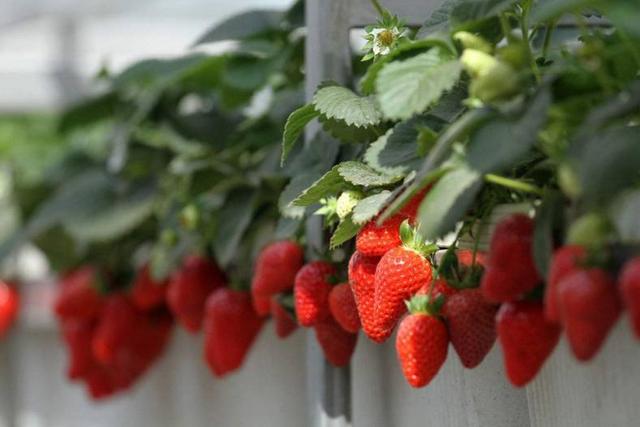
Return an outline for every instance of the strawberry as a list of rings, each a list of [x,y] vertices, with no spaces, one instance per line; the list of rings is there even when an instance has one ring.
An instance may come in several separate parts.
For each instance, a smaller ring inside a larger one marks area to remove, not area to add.
[[[206,362],[215,376],[220,377],[241,367],[247,355],[265,320],[255,312],[250,293],[226,288],[221,288],[212,293],[206,303],[206,315],[204,323],[205,345],[204,356]]]
[[[541,279],[535,267],[532,254],[532,242],[534,223],[530,218],[523,214],[514,214],[501,221],[496,227],[490,243],[490,249],[485,272],[481,282],[481,287],[483,294],[487,300],[495,302],[505,302],[515,300],[524,294],[534,289]]]
[[[191,255],[184,260],[182,266],[170,279],[167,291],[167,303],[172,313],[187,331],[195,333],[201,329],[205,308],[206,299],[213,291],[225,285],[226,280],[224,274],[213,260],[196,255]]]
[[[57,316],[63,319],[70,318],[74,318],[90,320],[96,318],[102,309],[103,299],[98,290],[98,286],[96,282],[96,272],[94,268],[89,266],[85,266],[75,270],[63,276],[60,283],[61,287],[58,295],[56,299],[54,309]]]
[[[130,290],[131,301],[139,308],[143,310],[151,310],[164,304],[165,302],[167,287],[167,281],[155,282],[151,276],[149,265],[145,264],[138,272]]]
[[[108,298],[105,304],[93,337],[92,346],[94,357],[101,363],[109,363],[114,361],[118,352],[122,347],[130,345],[134,340],[136,330],[139,326],[138,321],[140,316],[136,308],[124,295],[118,294],[114,294]]]
[[[87,387],[89,394],[93,400],[101,400],[110,396],[117,391],[110,370],[104,367],[99,366],[92,370],[86,377]]]
[[[557,290],[560,282],[565,277],[579,269],[579,263],[586,255],[585,247],[574,245],[568,245],[560,248],[554,253],[547,277],[547,285],[544,299],[545,315],[548,320],[556,323],[560,321],[560,315],[558,311],[558,294]]]
[[[399,227],[406,218],[404,215],[396,214],[385,221],[382,225],[378,226],[375,218],[367,223],[358,233],[356,237],[356,250],[366,256],[378,257],[382,256],[391,249],[400,246],[401,242]]]
[[[294,299],[296,316],[300,324],[307,327],[312,326],[317,322],[325,319],[330,315],[328,299],[332,287],[328,280],[336,273],[335,269],[330,263],[323,261],[316,261],[307,264],[301,268],[295,278],[294,293]]]
[[[293,287],[295,278],[298,271],[302,266],[304,258],[304,253],[302,247],[293,241],[278,241],[267,246],[262,250],[256,262],[251,288],[258,313],[265,316],[269,314],[269,300],[271,296],[291,289]]]
[[[429,313],[425,307],[428,297],[420,296],[413,298],[409,304],[411,313],[401,321],[396,338],[396,351],[405,378],[412,387],[417,388],[425,386],[431,382],[438,372],[445,361],[447,356],[449,340],[447,330],[443,322],[437,317]]]
[[[448,285],[447,281],[442,279],[436,279],[431,282],[425,284],[415,293],[418,295],[431,295],[431,299],[435,299],[442,295],[446,299],[452,295],[456,294],[458,290]]]
[[[619,280],[620,285],[619,288],[622,301],[629,312],[629,316],[632,327],[636,337],[640,338],[640,257],[636,257],[628,261],[624,266],[620,275]]]
[[[349,283],[344,283],[336,285],[332,288],[329,297],[329,306],[331,314],[341,327],[347,331],[355,334],[360,330],[361,324],[353,292]]]
[[[527,301],[504,303],[497,312],[496,319],[498,336],[502,349],[507,378],[515,387],[522,387],[534,378],[556,346],[560,336],[560,329],[557,325],[546,320],[543,311],[543,305],[539,302]]]
[[[95,328],[95,322],[91,321],[72,319],[62,321],[62,334],[68,350],[69,359],[67,371],[67,377],[71,380],[77,380],[86,377],[97,364],[93,356],[91,345]]]
[[[464,366],[471,369],[479,365],[491,349],[496,339],[495,317],[498,307],[486,301],[479,289],[466,289],[449,296],[444,303],[443,310],[452,344]]]
[[[414,196],[400,209],[399,214],[410,220],[411,222],[415,221],[417,214],[419,208],[427,193],[431,189],[432,185],[430,185],[424,189],[419,192]]]
[[[357,334],[353,334],[344,330],[331,316],[316,323],[314,327],[316,338],[322,349],[326,359],[334,366],[339,367],[347,365],[352,357],[357,341]]]
[[[270,310],[275,326],[276,333],[278,337],[283,339],[289,336],[296,330],[298,326],[294,317],[280,302],[278,296],[272,296],[270,303]]]
[[[564,278],[558,285],[558,305],[561,322],[565,329],[567,338],[574,355],[579,361],[588,361],[599,351],[609,332],[619,318],[621,311],[621,304],[612,278],[603,270],[594,268],[586,270],[579,270]]]
[[[375,275],[374,320],[374,329],[381,332],[377,338],[381,341],[386,340],[391,334],[397,322],[406,310],[404,300],[409,298],[425,284],[430,282],[432,278],[432,270],[430,262],[422,255],[412,249],[402,246],[390,250],[382,258],[377,266]]]
[[[356,251],[352,255],[349,263],[348,272],[349,282],[351,286],[363,331],[368,337],[375,341],[380,341],[383,334],[379,330],[375,329],[374,314],[373,310],[375,293],[375,271],[380,259],[377,257],[367,257]]]
[[[6,282],[0,280],[0,338],[6,335],[17,317],[20,303],[20,296],[15,286]]]
[[[255,311],[261,316],[266,316],[271,313],[271,296],[265,295],[258,295],[252,294],[252,300],[254,307]]]

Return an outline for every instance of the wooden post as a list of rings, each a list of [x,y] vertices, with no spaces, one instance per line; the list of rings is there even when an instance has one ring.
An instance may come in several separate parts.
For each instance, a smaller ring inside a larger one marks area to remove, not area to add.
[[[346,85],[351,74],[349,43],[349,30],[350,2],[342,0],[308,0],[306,6],[306,19],[308,31],[306,49],[306,93],[307,101],[311,100],[317,85],[326,80],[333,80]],[[351,378],[350,367],[336,368],[326,362],[316,342],[313,332],[309,331],[307,338],[307,390],[309,414],[309,425],[316,427],[347,427],[352,425],[351,396]],[[311,217],[307,223],[307,234],[309,245],[316,250],[326,247],[320,217]],[[320,129],[318,125],[307,128],[306,143],[310,142]]]

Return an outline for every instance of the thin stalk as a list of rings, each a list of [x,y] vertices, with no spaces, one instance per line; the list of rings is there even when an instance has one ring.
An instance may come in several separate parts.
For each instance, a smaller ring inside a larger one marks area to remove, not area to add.
[[[500,13],[499,15],[499,19],[502,31],[504,36],[509,42],[513,41],[513,36],[511,32],[511,27],[509,23],[508,18],[505,13]]]
[[[517,191],[539,195],[543,195],[543,190],[535,185],[529,184],[522,181],[509,178],[493,174],[486,174],[484,177],[486,182],[502,186]]]
[[[535,78],[538,83],[542,82],[541,81],[541,74],[532,52],[531,45],[529,37],[529,26],[528,17],[531,5],[530,0],[522,7],[522,13],[519,20],[523,41],[526,47],[530,65]]]
[[[546,59],[548,54],[548,50],[552,39],[552,36],[557,24],[557,20],[555,19],[551,21],[550,21],[546,28],[542,51],[542,56]]]
[[[381,5],[379,1],[380,0],[370,0],[373,6],[381,17],[384,16],[384,9]]]

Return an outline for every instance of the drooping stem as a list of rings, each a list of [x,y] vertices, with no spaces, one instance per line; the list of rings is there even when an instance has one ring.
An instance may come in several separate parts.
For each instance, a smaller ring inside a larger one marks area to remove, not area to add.
[[[370,0],[373,6],[381,17],[384,15],[384,9],[381,5],[379,1],[380,0]]]
[[[543,190],[536,186],[519,180],[508,178],[501,176],[493,174],[486,174],[484,178],[487,182],[498,185],[518,191],[539,195],[543,195]]]

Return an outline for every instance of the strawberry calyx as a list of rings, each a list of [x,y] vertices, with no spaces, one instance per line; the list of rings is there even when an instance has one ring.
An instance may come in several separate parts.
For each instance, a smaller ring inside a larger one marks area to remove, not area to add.
[[[404,248],[415,252],[424,257],[426,257],[432,254],[438,250],[438,246],[433,243],[426,242],[418,232],[416,228],[411,226],[408,219],[400,225],[399,233]]]
[[[404,301],[410,314],[420,314],[432,316],[439,316],[443,305],[445,301],[444,295],[440,295],[434,298],[430,295],[420,294],[415,294],[409,301]]]
[[[285,309],[292,318],[297,321],[296,313],[295,312],[295,308],[294,297],[292,292],[288,292],[286,293],[282,293],[275,296],[276,299],[280,306]]]
[[[478,288],[485,268],[480,264],[476,262],[469,266],[460,264],[457,253],[457,248],[455,245],[449,247],[444,255],[441,259],[438,267],[437,274],[438,278],[444,279],[450,287],[459,290]]]

